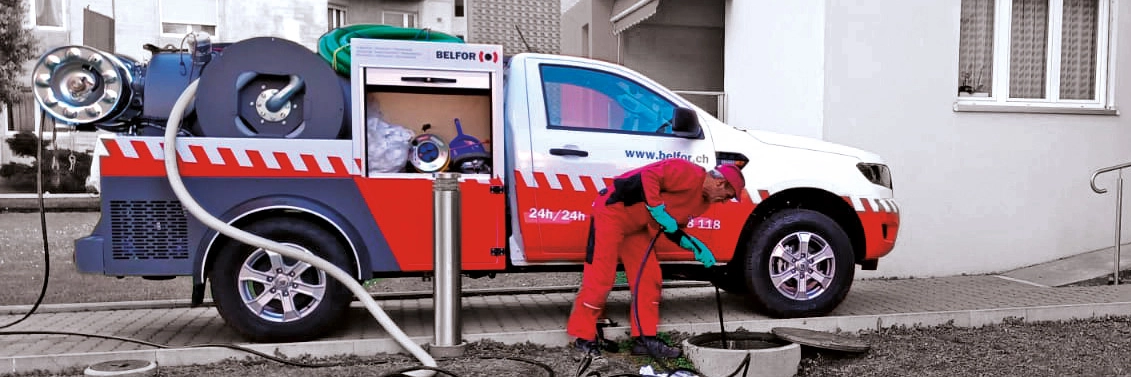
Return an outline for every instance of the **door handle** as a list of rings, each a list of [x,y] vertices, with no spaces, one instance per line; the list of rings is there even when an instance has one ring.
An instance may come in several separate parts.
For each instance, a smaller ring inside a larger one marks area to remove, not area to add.
[[[550,148],[550,154],[560,156],[569,156],[586,157],[590,154],[587,151],[575,149],[563,148]]]
[[[432,77],[410,77],[406,76],[401,78],[402,81],[411,82],[437,83],[456,83],[458,80],[450,78]]]

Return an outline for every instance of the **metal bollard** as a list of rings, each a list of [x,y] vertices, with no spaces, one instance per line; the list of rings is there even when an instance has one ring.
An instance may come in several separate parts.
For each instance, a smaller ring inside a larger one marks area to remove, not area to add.
[[[434,297],[435,321],[434,325],[435,339],[429,350],[434,357],[457,357],[463,355],[466,343],[462,341],[462,334],[460,317],[461,301],[461,251],[459,173],[435,173],[433,187],[434,247]]]
[[[1116,207],[1115,234],[1114,269],[1112,278],[1112,282],[1115,286],[1120,284],[1120,272],[1121,268],[1120,264],[1122,223],[1122,203],[1123,183],[1122,170],[1120,170],[1117,185],[1117,191],[1116,196],[1117,200]]]

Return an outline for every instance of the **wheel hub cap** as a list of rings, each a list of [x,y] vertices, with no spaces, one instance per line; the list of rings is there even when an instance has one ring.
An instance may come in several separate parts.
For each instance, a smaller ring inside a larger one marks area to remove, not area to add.
[[[835,275],[835,254],[829,243],[819,235],[814,233],[800,231],[788,235],[779,240],[771,253],[769,263],[769,275],[773,284],[779,293],[793,300],[804,301],[813,299],[828,291]]]
[[[264,320],[275,322],[290,322],[304,318],[320,305],[325,298],[327,277],[325,272],[313,268],[307,263],[286,258],[274,252],[258,249],[251,253],[244,261],[238,277],[239,293],[243,300],[245,308],[251,311]],[[309,251],[297,245],[287,244],[309,254]]]

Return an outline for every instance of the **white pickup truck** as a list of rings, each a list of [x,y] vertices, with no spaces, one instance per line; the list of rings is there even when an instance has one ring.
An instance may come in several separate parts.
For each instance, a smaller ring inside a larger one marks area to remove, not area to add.
[[[731,293],[748,294],[754,308],[777,317],[820,316],[836,308],[850,290],[856,266],[871,270],[895,246],[900,220],[888,168],[876,154],[822,141],[757,131],[758,124],[728,125],[652,80],[623,66],[575,57],[527,53],[506,57],[498,45],[355,38],[345,52],[327,59],[295,43],[277,38],[254,38],[222,45],[199,44],[191,51],[158,50],[144,63],[79,45],[48,50],[33,73],[40,106],[58,119],[114,131],[99,140],[102,217],[90,236],[76,240],[75,262],[82,273],[162,279],[191,275],[194,304],[202,303],[207,282],[220,314],[232,328],[254,341],[293,341],[317,338],[337,325],[352,297],[343,286],[309,265],[236,242],[208,228],[186,212],[171,191],[163,165],[162,137],[171,106],[192,79],[200,84],[176,145],[181,174],[188,190],[210,213],[240,228],[319,255],[363,280],[379,277],[425,276],[433,272],[433,172],[460,172],[462,273],[472,278],[518,272],[581,271],[584,258],[591,202],[615,175],[658,159],[678,157],[709,168],[728,161],[742,165],[747,184],[741,200],[720,204],[686,224],[688,231],[710,246],[720,264],[706,269],[688,252],[665,240],[655,246],[666,278],[710,281]]]

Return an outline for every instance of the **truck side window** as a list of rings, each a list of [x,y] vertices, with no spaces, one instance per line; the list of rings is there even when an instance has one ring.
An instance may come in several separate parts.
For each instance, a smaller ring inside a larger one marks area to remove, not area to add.
[[[584,68],[541,65],[541,74],[549,128],[626,133],[657,134],[671,134],[671,127],[664,127],[673,117],[675,105],[657,94],[630,80],[616,75]]]

